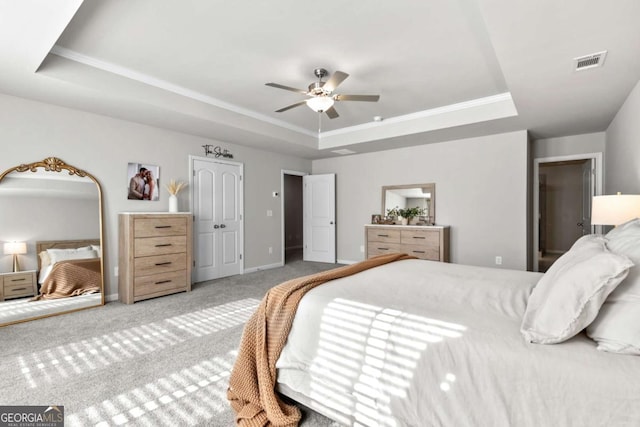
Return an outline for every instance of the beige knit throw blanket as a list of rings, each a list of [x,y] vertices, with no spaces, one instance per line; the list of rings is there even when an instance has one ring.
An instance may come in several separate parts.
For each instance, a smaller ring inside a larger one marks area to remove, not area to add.
[[[404,254],[393,253],[371,258],[359,263],[338,268],[312,275],[290,280],[269,290],[254,313],[245,326],[237,358],[230,377],[227,397],[236,414],[237,425],[244,427],[296,427],[302,415],[297,407],[283,403],[275,393],[276,377],[276,363],[286,342],[299,302],[305,293],[325,282],[355,274],[365,270],[402,259],[410,259],[415,257]]]

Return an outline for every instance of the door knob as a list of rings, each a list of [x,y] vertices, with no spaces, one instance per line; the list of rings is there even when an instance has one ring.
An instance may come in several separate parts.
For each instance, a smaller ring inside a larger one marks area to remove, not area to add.
[[[335,223],[332,221],[330,221],[330,225],[333,225]]]
[[[582,222],[578,222],[577,225],[579,227],[583,227],[584,225],[584,223]]]
[[[226,225],[225,224],[221,224],[220,227],[221,228],[226,228]]]
[[[216,224],[212,227],[215,229],[221,228],[219,226],[219,225]]]

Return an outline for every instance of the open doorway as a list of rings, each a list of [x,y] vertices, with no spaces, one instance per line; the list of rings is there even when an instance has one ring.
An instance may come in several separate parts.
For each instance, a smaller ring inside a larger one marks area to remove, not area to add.
[[[307,173],[291,171],[282,171],[282,190],[283,224],[282,228],[283,232],[283,262],[284,264],[303,259],[303,177]]]
[[[584,235],[594,233],[594,228],[590,222],[592,196],[601,193],[601,153],[569,156],[556,158],[536,159],[534,169],[534,218],[538,218],[534,223],[534,271],[546,272],[553,263],[569,249],[577,239]]]

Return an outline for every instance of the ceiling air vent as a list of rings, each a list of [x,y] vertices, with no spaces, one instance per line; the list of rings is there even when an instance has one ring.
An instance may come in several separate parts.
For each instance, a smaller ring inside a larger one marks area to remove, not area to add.
[[[574,71],[580,71],[603,66],[606,57],[607,51],[604,51],[592,54],[575,58],[574,59]]]
[[[337,150],[332,150],[332,152],[337,154],[344,155],[353,154],[357,152],[347,149],[339,149]]]

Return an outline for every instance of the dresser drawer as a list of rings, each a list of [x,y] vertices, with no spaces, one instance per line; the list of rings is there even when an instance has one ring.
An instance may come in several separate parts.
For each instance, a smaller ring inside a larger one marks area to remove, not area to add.
[[[185,218],[139,218],[134,221],[134,238],[145,237],[154,237],[180,235],[186,235],[187,221]]]
[[[165,237],[136,238],[134,244],[134,257],[150,256],[157,255],[187,252],[187,236],[168,236]]]
[[[33,274],[29,272],[25,273],[13,273],[5,277],[4,278],[4,286],[11,285],[22,285],[33,286]]]
[[[403,251],[410,255],[414,256],[420,259],[436,261],[440,261],[440,251],[438,247],[434,248],[415,245],[408,245],[403,247]]]
[[[185,269],[180,271],[170,272],[147,276],[137,277],[134,280],[134,297],[138,297],[182,288],[186,288],[187,284],[187,273]]]
[[[186,260],[187,258],[186,253],[180,253],[176,254],[173,254],[150,256],[135,258],[134,263],[134,274],[136,277],[175,271],[187,269]]]
[[[425,245],[429,247],[438,249],[440,244],[440,232],[432,230],[401,230],[400,240],[402,244],[407,245]]]
[[[374,242],[369,242],[367,248],[367,252],[369,257],[378,255],[391,253],[398,252],[403,252],[403,249],[401,245],[396,243]]]
[[[4,285],[4,298],[9,298],[27,296],[34,296],[34,288],[32,283],[11,284],[7,284],[7,280],[5,278]]]
[[[367,238],[368,242],[381,242],[396,243],[400,243],[400,230],[382,229],[371,228],[367,230]]]

